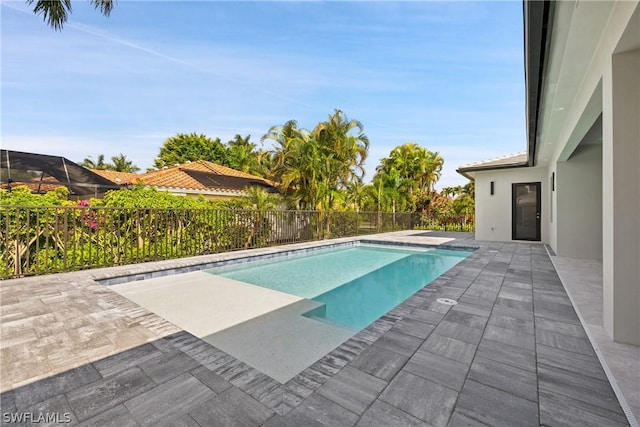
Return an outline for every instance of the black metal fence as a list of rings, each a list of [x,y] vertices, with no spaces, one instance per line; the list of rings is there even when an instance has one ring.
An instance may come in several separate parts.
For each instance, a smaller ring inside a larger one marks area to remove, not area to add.
[[[103,207],[25,207],[5,206],[0,208],[0,253],[3,259],[0,268],[0,279],[136,263],[291,243],[390,231],[412,229],[412,215],[405,213],[294,211],[214,210],[210,209],[138,209]]]
[[[55,207],[3,206],[0,210],[0,279],[128,264],[300,242],[418,228],[451,231],[473,231],[473,216],[430,216],[405,213],[360,212],[220,210],[210,209],[155,209],[99,207]]]

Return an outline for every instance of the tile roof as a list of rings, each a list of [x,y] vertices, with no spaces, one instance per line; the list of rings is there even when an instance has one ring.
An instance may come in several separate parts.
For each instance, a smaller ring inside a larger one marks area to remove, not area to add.
[[[483,168],[489,169],[494,166],[499,167],[503,167],[513,165],[518,165],[523,163],[527,161],[527,152],[521,152],[519,153],[511,154],[504,156],[496,158],[473,163],[461,166],[457,169],[462,170],[472,170],[478,168]]]
[[[502,169],[522,167],[528,166],[528,155],[525,151],[496,158],[460,166],[456,171],[460,174],[469,179],[474,181],[475,172]]]
[[[122,172],[107,170],[103,170],[91,169],[91,171],[105,178],[118,185],[123,185],[133,184],[139,180],[143,174],[130,173],[126,172]]]
[[[241,194],[247,186],[256,185],[275,188],[277,184],[272,181],[253,175],[204,160],[193,161],[165,169],[139,174],[133,174],[110,171],[94,171],[104,177],[120,185],[126,185],[141,181],[148,185],[156,187],[208,191],[216,191]]]

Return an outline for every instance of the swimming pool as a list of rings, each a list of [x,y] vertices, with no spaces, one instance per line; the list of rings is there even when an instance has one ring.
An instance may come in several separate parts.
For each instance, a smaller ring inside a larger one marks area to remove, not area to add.
[[[189,272],[178,271],[160,276],[126,281],[120,279],[109,287],[121,295],[144,307],[231,356],[282,384],[286,383],[394,308],[444,272],[471,254],[473,250],[444,249],[439,247],[372,240],[359,240],[282,250],[270,250],[234,257],[229,254],[216,261],[190,268]],[[378,327],[366,335],[380,333]]]
[[[294,256],[281,259],[273,259],[207,270],[211,274],[236,280],[319,302],[320,306],[304,314],[306,317],[328,322],[357,331],[363,329],[469,255],[470,251],[412,247],[394,247],[379,245],[360,245],[351,247]]]

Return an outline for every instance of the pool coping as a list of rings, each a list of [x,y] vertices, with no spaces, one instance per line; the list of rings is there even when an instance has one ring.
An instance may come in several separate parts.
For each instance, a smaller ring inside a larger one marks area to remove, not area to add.
[[[472,251],[477,250],[478,246],[462,246],[412,243],[408,242],[393,242],[385,240],[365,239],[355,237],[342,242],[321,244],[316,246],[308,246],[264,253],[259,253],[254,255],[245,253],[252,250],[217,254],[215,255],[233,254],[238,256],[227,256],[220,260],[213,260],[176,267],[156,269],[121,275],[106,274],[102,276],[98,275],[93,279],[99,284],[108,286],[137,281],[191,272],[266,260],[276,258],[293,256],[335,248],[346,248],[363,244],[373,244],[385,246],[406,247],[443,249],[461,251]],[[281,248],[284,246],[278,246],[273,248]]]

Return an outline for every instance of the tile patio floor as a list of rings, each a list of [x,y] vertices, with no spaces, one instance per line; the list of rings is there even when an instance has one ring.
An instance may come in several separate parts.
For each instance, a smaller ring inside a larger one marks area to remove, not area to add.
[[[480,242],[461,234],[448,244],[479,247],[468,258],[287,383],[283,385],[98,284],[92,279],[153,268],[156,263],[0,282],[2,344],[0,348],[2,425],[10,425],[8,417],[27,414],[32,417],[68,414],[72,424],[128,426],[142,425],[211,426],[407,426],[518,425],[625,426],[628,422],[546,252],[543,245]],[[415,231],[377,235],[376,239],[422,243],[444,242],[432,235]],[[210,260],[221,255],[163,263],[175,266]],[[436,302],[437,297],[455,298],[459,303],[452,307]]]

